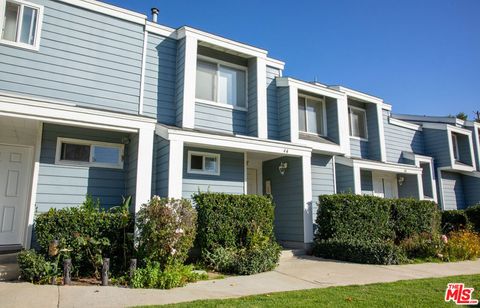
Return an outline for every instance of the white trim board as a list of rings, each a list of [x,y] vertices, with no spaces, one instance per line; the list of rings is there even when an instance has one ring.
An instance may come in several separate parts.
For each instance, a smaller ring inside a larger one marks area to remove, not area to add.
[[[384,104],[383,99],[358,91],[341,86],[331,86],[328,88],[334,89],[341,92],[346,94],[348,96],[360,101],[365,102],[377,104],[379,104],[383,107]]]
[[[393,118],[390,116],[388,116],[388,118],[389,124],[405,128],[418,131],[422,131],[423,130],[422,126],[417,124],[411,123],[401,120]]]
[[[329,88],[325,86],[318,84],[319,83],[314,84],[303,81],[288,77],[276,77],[276,83],[277,87],[287,87],[292,86],[298,89],[303,91],[308,92],[319,95],[326,96],[339,99],[345,96],[345,94],[337,90]]]
[[[368,161],[363,160],[351,159],[344,157],[336,157],[336,162],[348,166],[355,168],[357,167],[362,169],[366,169],[376,171],[381,171],[398,173],[409,174],[422,174],[422,169],[412,165],[396,164],[392,164],[380,162]]]

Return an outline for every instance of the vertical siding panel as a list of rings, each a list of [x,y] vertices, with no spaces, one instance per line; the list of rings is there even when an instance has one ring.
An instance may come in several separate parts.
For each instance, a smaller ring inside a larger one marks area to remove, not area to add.
[[[279,129],[279,105],[277,99],[277,91],[276,82],[275,78],[280,76],[280,70],[267,66],[267,102],[268,124],[268,138],[276,140],[278,139]]]

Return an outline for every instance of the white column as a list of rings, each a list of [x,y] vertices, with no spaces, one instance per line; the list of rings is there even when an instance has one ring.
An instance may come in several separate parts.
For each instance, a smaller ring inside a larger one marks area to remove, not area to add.
[[[135,210],[136,214],[140,209],[141,205],[149,201],[151,197],[152,171],[153,155],[154,133],[154,126],[150,127],[139,129],[138,138],[138,144],[136,178]]]
[[[348,103],[347,96],[345,95],[337,100],[338,127],[339,135],[340,146],[342,151],[345,155],[350,156],[350,141],[349,122]]]
[[[266,139],[268,138],[268,124],[267,101],[267,96],[266,81],[267,77],[266,72],[266,58],[257,58],[256,64],[257,80],[257,123],[258,137]]]
[[[360,195],[362,194],[361,187],[361,172],[360,167],[354,165],[353,167],[354,183],[354,193]]]
[[[417,180],[419,200],[424,200],[424,192],[423,183],[422,174],[417,174]]]
[[[177,140],[170,140],[169,156],[168,187],[168,198],[182,198],[182,185],[183,171],[184,149],[184,145],[183,141]]]
[[[381,104],[377,104],[376,106],[377,114],[378,125],[380,146],[381,160],[383,162],[387,162],[386,151],[385,136],[384,132],[383,111]]]
[[[302,155],[303,180],[303,205],[304,239],[304,243],[313,243],[313,230],[312,201],[313,203],[312,196],[311,167],[311,155]]]
[[[298,112],[298,91],[297,87],[289,86],[289,90],[290,112],[290,131],[291,137],[290,141],[293,143],[297,142],[299,138]]]
[[[196,76],[197,54],[197,38],[190,36],[186,36],[185,41],[184,74],[183,95],[182,126],[186,128],[194,128],[195,102]]]

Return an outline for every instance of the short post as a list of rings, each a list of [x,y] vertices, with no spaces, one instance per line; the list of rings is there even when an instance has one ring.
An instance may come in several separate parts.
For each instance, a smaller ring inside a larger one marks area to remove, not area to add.
[[[71,271],[72,263],[71,259],[65,259],[63,263],[63,272],[64,284],[66,285],[70,285],[71,283]]]
[[[132,280],[137,267],[137,258],[136,260],[135,258],[130,260],[129,275],[130,281],[130,285],[132,285]]]
[[[109,265],[110,259],[108,258],[104,258],[103,261],[102,272],[101,276],[102,282],[102,286],[108,286],[108,277]]]

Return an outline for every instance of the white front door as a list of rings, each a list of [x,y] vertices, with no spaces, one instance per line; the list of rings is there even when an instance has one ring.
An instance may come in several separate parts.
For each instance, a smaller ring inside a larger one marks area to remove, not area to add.
[[[377,172],[373,172],[373,185],[374,195],[384,198],[398,198],[398,194],[397,179],[396,174],[388,173]]]
[[[248,168],[247,171],[247,194],[256,194],[258,193],[257,188],[257,171],[256,169]]]
[[[30,184],[31,160],[31,148],[18,146],[0,145],[0,245],[23,244],[23,239],[25,228],[27,208],[27,203]]]

